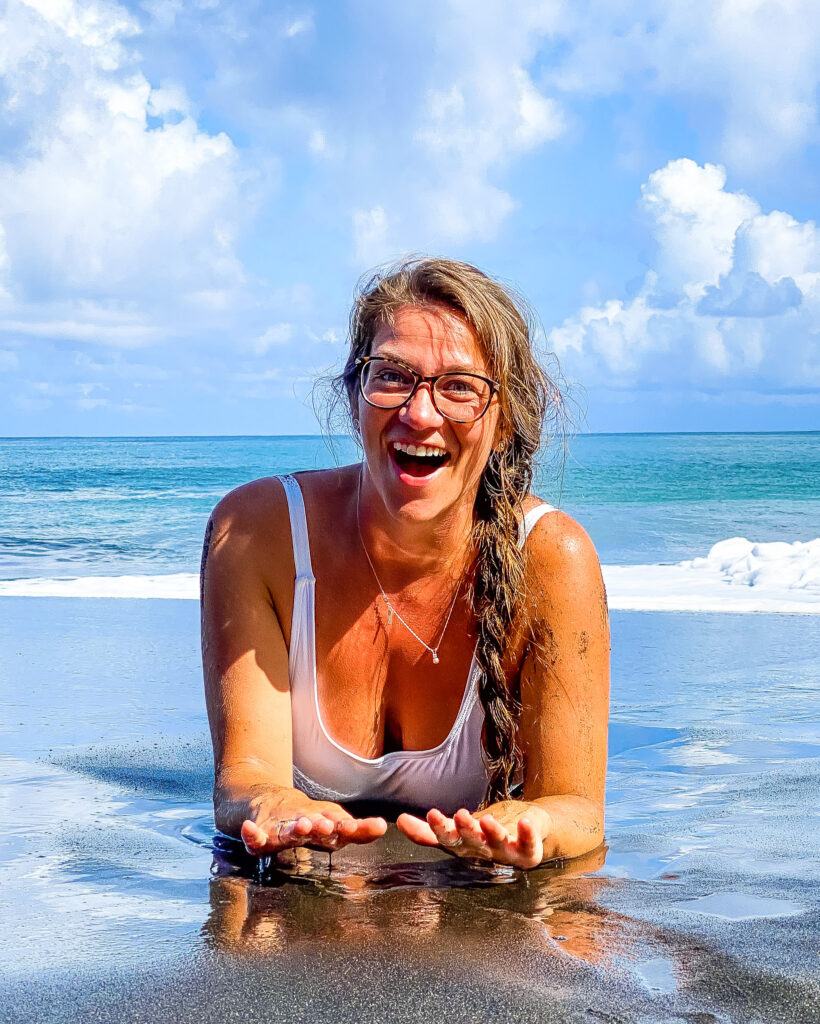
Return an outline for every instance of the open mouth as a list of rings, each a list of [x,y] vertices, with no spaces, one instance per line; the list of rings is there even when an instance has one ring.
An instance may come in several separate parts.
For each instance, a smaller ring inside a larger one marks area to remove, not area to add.
[[[433,446],[395,443],[390,446],[391,454],[397,466],[402,472],[414,477],[425,477],[431,475],[450,460],[450,455],[447,451]]]

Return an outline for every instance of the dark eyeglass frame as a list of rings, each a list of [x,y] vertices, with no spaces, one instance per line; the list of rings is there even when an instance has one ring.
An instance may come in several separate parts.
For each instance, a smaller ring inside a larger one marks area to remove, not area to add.
[[[465,423],[474,423],[479,421],[489,409],[493,395],[499,391],[500,384],[492,379],[469,371],[451,371],[431,376],[424,376],[408,364],[397,358],[382,356],[366,356],[356,358],[354,364],[358,369],[359,389],[362,396],[371,407],[393,411],[407,405],[415,395],[420,385],[424,383],[429,385],[431,400],[436,411],[445,418],[454,422]],[[474,378],[482,381],[489,385],[490,391],[485,408],[476,418],[468,420],[459,420],[443,412],[437,404],[435,387],[439,379],[451,376],[461,376]],[[363,370],[369,363],[378,361],[393,363],[407,370],[416,379],[408,397],[396,406],[386,406],[378,405],[370,400],[364,392]]]

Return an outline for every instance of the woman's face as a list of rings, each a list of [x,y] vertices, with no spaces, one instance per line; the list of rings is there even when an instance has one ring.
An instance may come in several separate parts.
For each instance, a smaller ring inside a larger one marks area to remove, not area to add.
[[[369,474],[389,513],[418,520],[431,520],[462,502],[472,509],[483,470],[500,434],[498,397],[494,395],[485,415],[470,424],[448,420],[435,409],[429,386],[421,385],[407,404],[397,409],[374,408],[358,393],[357,417]],[[426,377],[457,370],[492,377],[472,330],[460,316],[442,306],[408,307],[396,311],[393,325],[384,325],[374,337],[369,355],[396,358]],[[444,463],[431,471],[422,466],[411,465],[398,446],[425,445],[445,452]]]

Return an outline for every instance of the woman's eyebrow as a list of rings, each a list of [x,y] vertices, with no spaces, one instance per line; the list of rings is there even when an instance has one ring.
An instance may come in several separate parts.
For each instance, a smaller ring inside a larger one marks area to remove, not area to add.
[[[477,368],[467,363],[462,363],[448,365],[448,367],[439,371],[440,374],[455,372],[471,373],[477,375],[486,375],[486,371]],[[392,352],[388,349],[380,349],[376,352],[370,354],[374,357],[390,359],[417,370],[406,358],[399,354]]]

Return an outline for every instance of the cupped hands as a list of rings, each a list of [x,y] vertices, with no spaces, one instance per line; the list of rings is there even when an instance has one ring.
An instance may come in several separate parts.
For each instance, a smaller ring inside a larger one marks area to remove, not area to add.
[[[247,850],[251,855],[260,857],[273,855],[281,851],[301,846],[308,846],[333,852],[349,844],[363,844],[371,842],[385,834],[387,827],[386,819],[378,817],[355,818],[338,805],[329,804],[325,807],[290,816],[272,815],[257,821],[246,819],[241,826],[241,838]]]
[[[545,839],[550,831],[551,824],[548,813],[540,808],[530,807],[517,814],[495,814],[489,810],[475,815],[462,808],[452,817],[447,817],[437,809],[430,810],[424,819],[406,813],[399,816],[396,823],[398,828],[415,843],[426,846],[440,846],[448,852],[462,858],[487,860],[524,869],[538,866],[545,858]]]

